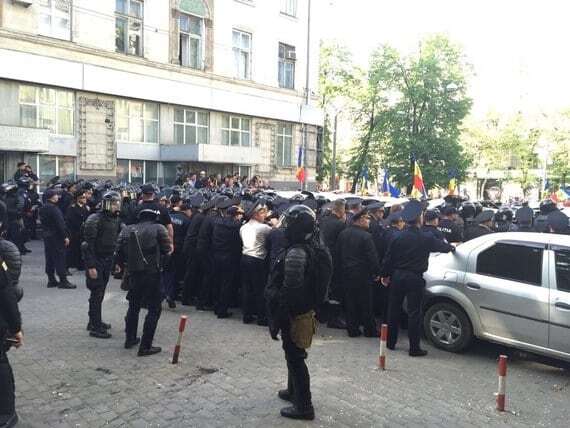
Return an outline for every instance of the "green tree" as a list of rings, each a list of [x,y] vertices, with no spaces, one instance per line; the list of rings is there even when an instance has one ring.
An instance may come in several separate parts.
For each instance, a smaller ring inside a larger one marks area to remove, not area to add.
[[[470,68],[465,62],[460,48],[443,36],[438,35],[425,39],[418,53],[404,58],[392,47],[385,45],[379,47],[371,56],[368,75],[352,88],[350,95],[356,106],[353,116],[354,124],[360,132],[360,137],[352,150],[348,165],[354,189],[364,169],[375,173],[379,167],[388,167],[396,182],[402,187],[411,184],[412,176],[410,159],[412,155],[419,161],[427,189],[436,185],[447,186],[450,172],[459,180],[463,179],[470,160],[459,141],[462,121],[470,110],[472,102],[466,93]]]
[[[439,35],[426,39],[421,45],[419,52],[407,58],[395,58],[397,72],[390,77],[392,89],[398,101],[390,108],[387,137],[381,141],[384,161],[400,186],[408,185],[411,181],[410,156],[414,156],[420,164],[426,189],[435,185],[446,186],[451,172],[459,180],[464,179],[469,159],[459,142],[462,122],[471,109],[472,101],[467,95],[467,80],[470,70],[463,58],[461,49],[443,36]]]
[[[565,187],[570,185],[570,111],[563,111],[555,118],[555,122],[552,127],[549,127],[550,135],[546,137],[554,144],[550,156],[552,162],[548,169],[548,176],[552,183],[560,187]]]
[[[317,181],[321,182],[331,175],[331,171],[332,151],[331,146],[333,135],[332,119],[329,113],[335,103],[338,103],[350,93],[351,88],[355,83],[355,76],[356,70],[353,64],[352,55],[348,48],[337,41],[321,41],[320,50],[319,93],[319,101],[320,107],[325,111],[325,118],[323,134],[323,145],[322,162],[321,166],[317,172]]]

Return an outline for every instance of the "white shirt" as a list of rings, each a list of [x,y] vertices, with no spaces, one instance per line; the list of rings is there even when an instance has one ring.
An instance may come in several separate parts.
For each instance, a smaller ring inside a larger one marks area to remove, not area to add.
[[[240,234],[243,244],[243,249],[242,254],[248,256],[260,259],[265,259],[267,255],[267,250],[265,244],[267,235],[271,232],[271,227],[263,223],[261,223],[253,219],[252,219],[240,228]]]

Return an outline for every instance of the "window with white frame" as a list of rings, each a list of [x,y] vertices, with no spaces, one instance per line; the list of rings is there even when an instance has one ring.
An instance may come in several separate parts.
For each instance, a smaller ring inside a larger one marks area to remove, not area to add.
[[[293,165],[293,125],[285,123],[279,123],[277,131],[277,165],[283,167],[289,167]]]
[[[116,176],[116,182],[121,183],[141,184],[148,183],[157,183],[158,179],[158,162],[154,161],[133,160],[125,159],[117,159]]]
[[[291,16],[296,17],[297,15],[297,0],[281,0],[281,13]]]
[[[180,36],[180,65],[196,69],[203,69],[204,41],[204,19],[196,16],[184,14],[180,14],[179,18]]]
[[[143,30],[143,9],[144,5],[142,1],[138,0],[115,0],[116,4],[115,28],[116,30],[115,38],[116,42],[116,51],[122,53],[133,55],[142,56]]]
[[[39,32],[43,35],[66,40],[71,40],[71,0],[40,0],[39,5],[40,6],[39,13]]]
[[[222,144],[234,146],[245,146],[247,147],[251,145],[251,120],[247,118],[228,115],[224,115],[222,119]]]
[[[236,77],[242,79],[251,79],[251,47],[252,35],[249,33],[234,29],[232,35],[232,43],[234,56],[235,72]]]
[[[123,100],[117,101],[116,116],[116,137],[118,141],[139,143],[143,142],[148,143],[159,143],[159,105],[155,103],[147,103]]]
[[[74,128],[73,124],[74,112],[74,94],[70,91],[58,90],[47,88],[28,85],[20,85],[19,90],[20,120],[21,126],[28,127],[49,129],[53,134],[62,135],[74,135]]]
[[[278,74],[279,86],[282,88],[294,89],[295,74],[295,70],[296,54],[295,47],[281,43],[279,43],[279,50],[278,54],[279,58],[278,69]]]
[[[24,155],[24,161],[30,165],[40,180],[39,189],[46,189],[50,180],[57,176],[64,180],[74,180],[76,177],[76,170],[75,166],[77,158],[70,156],[38,155],[29,153]]]
[[[174,112],[174,144],[208,144],[209,135],[209,113],[199,111],[177,108]]]

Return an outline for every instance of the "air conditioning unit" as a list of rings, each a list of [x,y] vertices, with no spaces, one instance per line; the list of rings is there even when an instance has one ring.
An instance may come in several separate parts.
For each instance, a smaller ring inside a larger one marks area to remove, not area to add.
[[[286,59],[295,61],[296,59],[296,52],[294,51],[288,51],[286,54]]]
[[[29,7],[33,5],[34,1],[35,0],[13,0],[11,1],[15,4],[21,5],[25,7]]]

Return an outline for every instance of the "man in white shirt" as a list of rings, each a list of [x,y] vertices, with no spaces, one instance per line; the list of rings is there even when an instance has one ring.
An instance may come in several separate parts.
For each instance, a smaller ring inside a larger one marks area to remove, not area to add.
[[[266,308],[264,296],[264,290],[267,277],[267,252],[265,243],[268,235],[272,228],[265,223],[268,213],[267,205],[262,201],[258,201],[252,208],[248,214],[250,219],[246,224],[241,227],[240,234],[243,244],[241,264],[242,296],[243,322],[246,324],[252,323],[257,318],[258,325],[267,326],[267,321]]]

